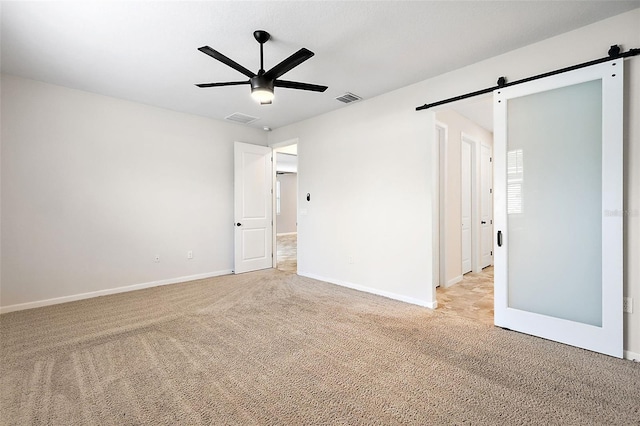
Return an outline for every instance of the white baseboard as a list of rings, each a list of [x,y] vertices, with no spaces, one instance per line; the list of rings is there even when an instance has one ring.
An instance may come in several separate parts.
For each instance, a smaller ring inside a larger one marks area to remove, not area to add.
[[[291,232],[287,233],[278,233],[275,235],[280,236],[297,235],[297,232]]]
[[[53,305],[80,300],[96,297],[138,290],[153,287],[173,284],[231,274],[233,270],[224,270],[215,272],[192,275],[138,284],[131,285],[96,291],[54,298],[43,300],[5,306],[0,306],[0,314],[11,312]]]
[[[625,350],[623,351],[624,355],[623,354],[624,359],[631,360],[636,362],[640,362],[640,353],[637,353],[630,351]]]
[[[460,275],[451,279],[445,283],[444,288],[448,288],[462,281],[463,279],[463,275]]]
[[[429,302],[391,292],[381,290],[370,287],[339,280],[332,279],[308,273],[298,271],[298,275],[341,286],[364,292],[373,294],[404,302],[411,304],[433,309],[437,307],[437,301]]]

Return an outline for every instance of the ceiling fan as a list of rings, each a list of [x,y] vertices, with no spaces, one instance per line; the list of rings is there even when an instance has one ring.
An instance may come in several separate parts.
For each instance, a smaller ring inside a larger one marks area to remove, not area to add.
[[[320,92],[324,92],[327,88],[326,86],[283,80],[278,79],[284,74],[313,56],[315,54],[306,48],[301,49],[270,69],[271,70],[265,72],[263,60],[263,46],[270,38],[270,34],[263,30],[256,30],[253,34],[255,39],[260,45],[260,69],[257,74],[251,71],[219,52],[208,46],[197,48],[202,52],[221,62],[247,76],[250,80],[240,81],[195,84],[201,88],[250,84],[252,97],[257,100],[260,104],[271,104],[274,96],[274,87],[279,87]]]

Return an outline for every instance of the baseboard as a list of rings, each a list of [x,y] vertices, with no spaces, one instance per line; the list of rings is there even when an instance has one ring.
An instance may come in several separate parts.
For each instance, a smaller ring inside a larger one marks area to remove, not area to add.
[[[435,309],[437,306],[437,302],[435,301],[429,303],[422,300],[406,296],[391,292],[389,292],[362,285],[320,276],[314,274],[306,273],[298,271],[298,275],[341,286],[364,292],[373,294],[419,306],[425,307],[431,309]]]
[[[463,275],[460,275],[451,279],[445,283],[444,288],[448,288],[462,281],[463,279]]]
[[[623,353],[623,355],[624,359],[631,360],[636,362],[640,362],[640,353],[636,353],[631,351],[624,350]]]
[[[96,291],[60,297],[37,301],[5,306],[0,306],[0,314],[11,312],[53,305],[80,300],[96,297],[126,292],[160,286],[173,284],[231,274],[233,270],[223,270],[214,272],[173,278],[138,284],[131,285]]]
[[[280,236],[297,235],[297,232],[291,232],[287,233],[278,233],[275,235]]]

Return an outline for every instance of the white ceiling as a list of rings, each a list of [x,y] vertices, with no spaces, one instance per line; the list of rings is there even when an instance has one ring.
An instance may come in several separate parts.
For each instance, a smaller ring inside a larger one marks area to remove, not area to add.
[[[276,128],[346,106],[333,98],[349,91],[366,99],[638,7],[640,1],[555,1],[352,1],[278,2],[212,1],[190,2],[166,1],[1,2],[1,58],[2,72],[193,114],[221,119],[236,112],[259,117],[251,126]],[[323,93],[277,88],[273,105],[259,106],[250,98],[248,85],[200,89],[195,83],[246,79],[243,75],[198,51],[198,47],[208,45],[255,72],[259,69],[259,46],[252,34],[257,28],[271,32],[272,39],[264,45],[265,69],[270,68],[302,47],[315,51],[315,56],[283,76],[284,79],[326,85],[330,88]]]

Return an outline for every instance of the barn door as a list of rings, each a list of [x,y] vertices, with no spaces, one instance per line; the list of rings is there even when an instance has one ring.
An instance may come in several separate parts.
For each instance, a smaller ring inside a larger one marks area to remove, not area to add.
[[[494,91],[495,133],[494,160],[495,182],[495,325],[618,357],[623,355],[622,284],[622,136],[623,60],[613,60],[605,63]]]

